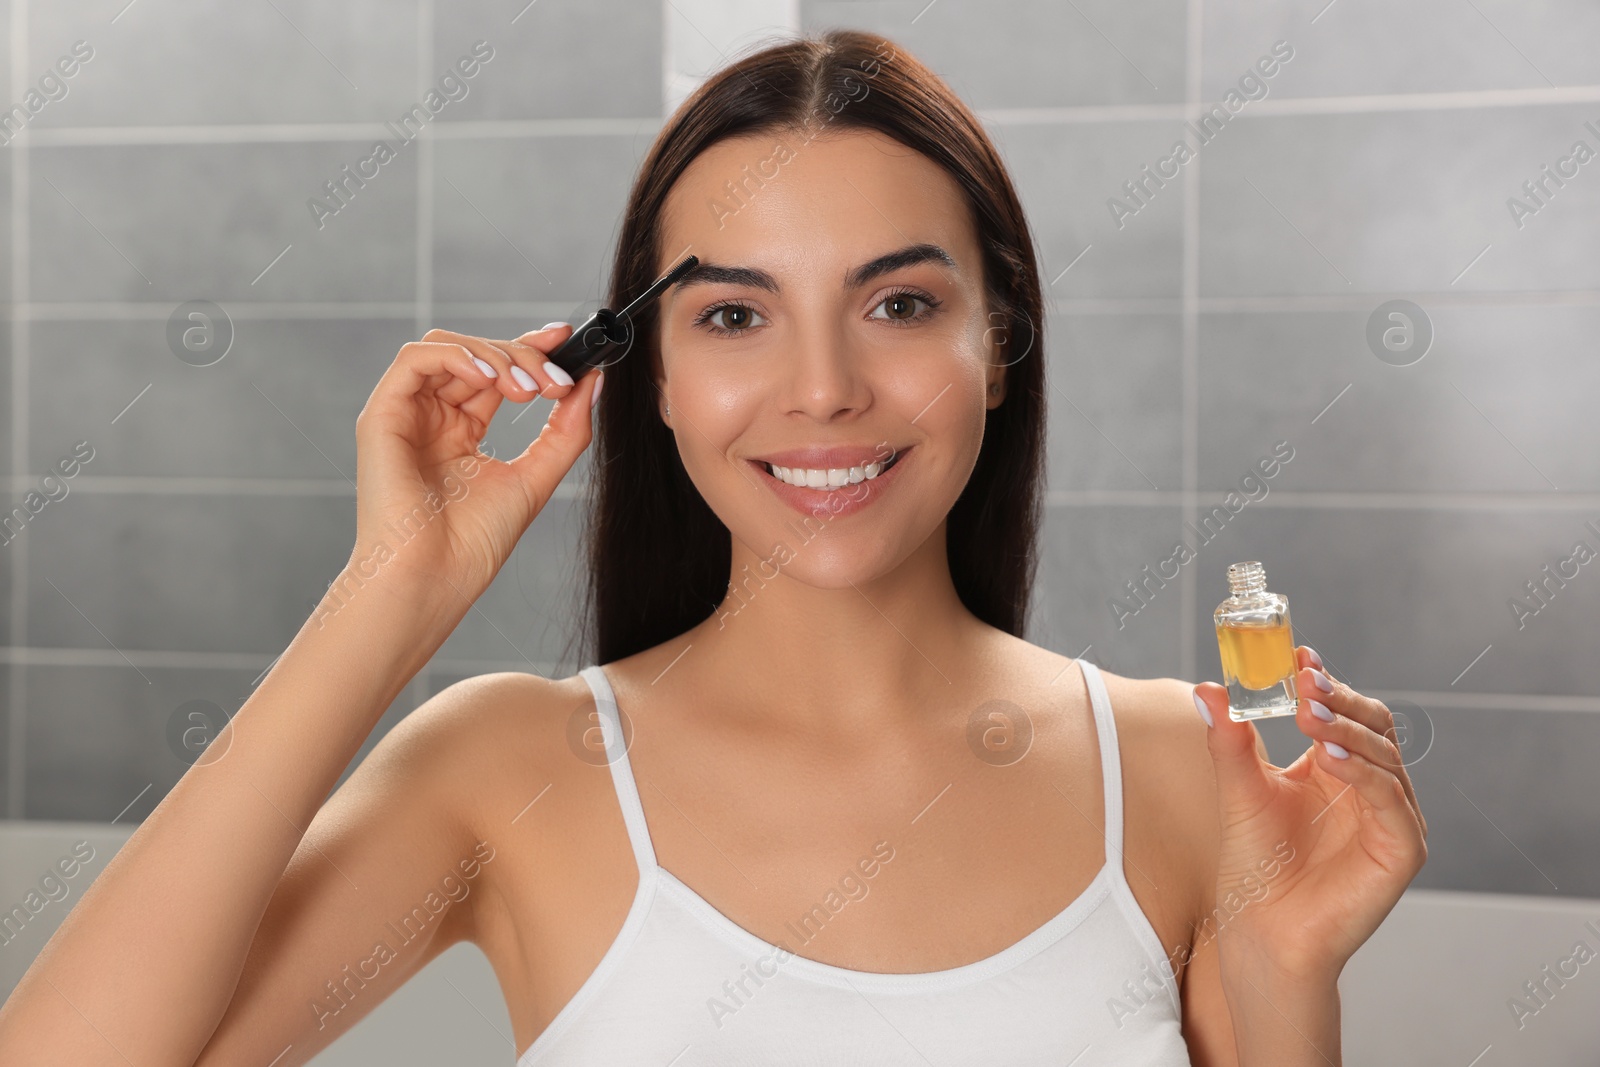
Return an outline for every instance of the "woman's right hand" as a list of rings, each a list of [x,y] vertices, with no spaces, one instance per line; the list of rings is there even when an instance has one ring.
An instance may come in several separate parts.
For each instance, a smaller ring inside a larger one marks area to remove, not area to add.
[[[383,575],[428,586],[442,603],[465,598],[468,604],[485,590],[592,436],[591,400],[601,387],[602,372],[588,373],[575,384],[561,384],[545,369],[546,355],[566,339],[572,327],[561,323],[506,342],[435,329],[402,347],[357,418],[357,537],[349,565],[365,580]],[[522,454],[506,462],[477,451],[503,398],[524,404],[539,396],[558,398],[541,432]]]

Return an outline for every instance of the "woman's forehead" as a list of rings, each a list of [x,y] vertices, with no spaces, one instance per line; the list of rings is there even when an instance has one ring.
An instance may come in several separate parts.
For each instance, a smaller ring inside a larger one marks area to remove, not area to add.
[[[964,195],[953,179],[929,158],[873,130],[829,131],[814,138],[805,132],[775,131],[726,139],[703,151],[677,179],[663,207],[661,254],[675,263],[689,252],[717,262],[756,266],[775,274],[823,270],[840,274],[890,249],[927,242],[946,249],[960,263],[977,253],[975,228]]]

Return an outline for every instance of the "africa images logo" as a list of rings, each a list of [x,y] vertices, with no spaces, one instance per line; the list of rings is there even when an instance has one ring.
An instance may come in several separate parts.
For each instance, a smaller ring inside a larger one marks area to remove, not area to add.
[[[1198,123],[1186,121],[1183,129],[1193,134],[1198,144],[1192,147],[1182,139],[1175,141],[1169,154],[1155,161],[1153,172],[1149,163],[1143,166],[1138,176],[1123,183],[1126,201],[1116,196],[1109,197],[1105,203],[1118,230],[1124,229],[1126,218],[1137,214],[1153,200],[1155,195],[1168,181],[1178,177],[1182,166],[1198,155],[1199,149],[1211,143],[1231,119],[1251,101],[1265,98],[1269,93],[1268,83],[1294,56],[1293,47],[1286,41],[1274,41],[1270,54],[1262,56],[1225,94],[1221,103],[1213,105],[1198,117]]]
[[[353,172],[349,164],[343,165],[339,175],[323,184],[326,198],[310,197],[307,206],[319,230],[323,229],[328,218],[341,212],[367,184],[381,173],[381,168],[398,158],[399,150],[420,136],[424,127],[450,103],[465,99],[470,92],[468,81],[479,73],[483,65],[494,59],[494,49],[485,39],[472,44],[470,55],[463,56],[439,78],[437,85],[426,93],[421,103],[414,104],[395,122],[388,122],[384,125],[399,141],[398,147],[383,140],[375,141],[369,155],[357,161]]]

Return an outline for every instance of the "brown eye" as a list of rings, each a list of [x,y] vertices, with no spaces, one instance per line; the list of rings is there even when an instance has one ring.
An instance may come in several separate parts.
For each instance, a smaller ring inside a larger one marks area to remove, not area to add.
[[[745,305],[727,304],[714,309],[703,319],[714,328],[726,332],[741,332],[752,327],[759,317],[753,309]]]
[[[939,303],[930,297],[911,292],[891,293],[879,303],[870,317],[899,324],[910,324],[930,316]]]

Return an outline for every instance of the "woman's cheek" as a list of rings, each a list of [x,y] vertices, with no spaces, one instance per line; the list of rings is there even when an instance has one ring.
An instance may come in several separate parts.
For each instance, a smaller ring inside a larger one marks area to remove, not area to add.
[[[692,382],[682,382],[679,388],[667,391],[673,412],[669,417],[684,466],[704,498],[714,504],[730,490],[719,490],[719,486],[747,485],[749,471],[739,469],[742,462],[733,457],[736,443],[756,425],[760,401],[758,393],[747,384],[724,379],[706,378]],[[696,398],[694,409],[682,410],[678,400],[670,399],[674,396]]]

